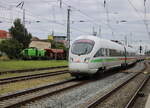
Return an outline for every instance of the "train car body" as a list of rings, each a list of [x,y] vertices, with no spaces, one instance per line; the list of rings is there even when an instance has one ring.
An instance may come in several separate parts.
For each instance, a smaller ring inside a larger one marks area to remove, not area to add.
[[[62,49],[45,49],[46,53],[46,56],[51,59],[59,60],[63,60],[66,59],[66,55],[64,50]]]
[[[123,45],[121,45],[115,42],[109,41],[111,40],[101,39],[100,38],[93,36],[81,36],[76,39],[71,46],[69,53],[69,69],[71,73],[73,76],[88,75],[92,75],[101,70],[118,66],[125,65],[133,63],[137,61],[136,53],[134,49]]]
[[[23,59],[27,60],[25,59],[29,60],[32,59],[30,60],[35,59],[33,60],[40,59],[49,59],[62,60],[66,59],[66,54],[64,50],[62,49],[48,49],[50,48],[44,49],[39,49],[32,47],[31,48],[27,48],[25,49],[21,52]]]
[[[40,50],[36,48],[32,47],[31,48],[27,48],[22,51],[23,58],[26,59],[36,59],[40,58],[45,57],[45,55],[46,51],[44,50]]]

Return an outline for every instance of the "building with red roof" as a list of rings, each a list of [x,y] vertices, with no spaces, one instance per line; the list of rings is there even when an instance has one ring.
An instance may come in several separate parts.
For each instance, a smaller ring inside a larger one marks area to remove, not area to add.
[[[10,33],[4,30],[0,30],[0,39],[6,39],[11,38],[11,37]]]

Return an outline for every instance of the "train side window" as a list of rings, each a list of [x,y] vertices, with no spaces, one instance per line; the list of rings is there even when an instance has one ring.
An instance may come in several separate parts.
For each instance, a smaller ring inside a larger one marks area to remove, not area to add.
[[[132,56],[135,56],[135,53],[132,53]]]
[[[28,49],[24,50],[26,55],[28,55],[28,50],[26,50]]]
[[[123,56],[126,56],[126,52],[124,50],[123,52]]]
[[[120,56],[120,51],[115,50],[117,51],[116,52],[115,56]]]
[[[116,56],[116,50],[112,49],[110,49],[110,56]]]
[[[102,48],[100,48],[96,53],[94,56],[95,57],[105,56],[104,55],[104,49]]]
[[[123,51],[122,56],[125,56],[125,51]]]
[[[101,56],[106,56],[106,49],[104,48],[102,48],[102,51]]]
[[[124,52],[122,51],[120,51],[120,56],[124,56]]]
[[[116,49],[110,49],[109,52],[110,52],[110,56],[120,56],[124,53],[123,52],[115,50]]]
[[[102,52],[101,56],[107,56],[107,49],[106,48],[102,48]]]
[[[109,56],[109,49],[105,49],[105,55],[108,56]]]
[[[113,49],[109,49],[110,55],[111,57],[113,52],[112,50]]]
[[[129,56],[129,54],[130,53],[126,52],[126,56]]]
[[[123,55],[122,54],[121,50],[120,52],[119,50],[119,56]]]

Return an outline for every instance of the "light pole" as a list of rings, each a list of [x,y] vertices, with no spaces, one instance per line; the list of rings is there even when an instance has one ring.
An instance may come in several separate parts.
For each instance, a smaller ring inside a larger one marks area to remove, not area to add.
[[[69,6],[67,10],[67,45],[68,49],[67,54],[67,58],[69,61],[69,56],[70,42],[70,13],[71,9],[70,8],[72,7]]]
[[[67,38],[68,48],[70,48],[70,12],[71,10],[69,5],[69,8],[67,10]]]

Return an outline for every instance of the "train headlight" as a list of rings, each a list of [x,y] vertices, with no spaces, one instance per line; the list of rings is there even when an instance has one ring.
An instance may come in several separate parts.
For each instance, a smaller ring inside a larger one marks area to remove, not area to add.
[[[90,59],[90,57],[88,57],[84,59],[84,62],[88,63]]]

